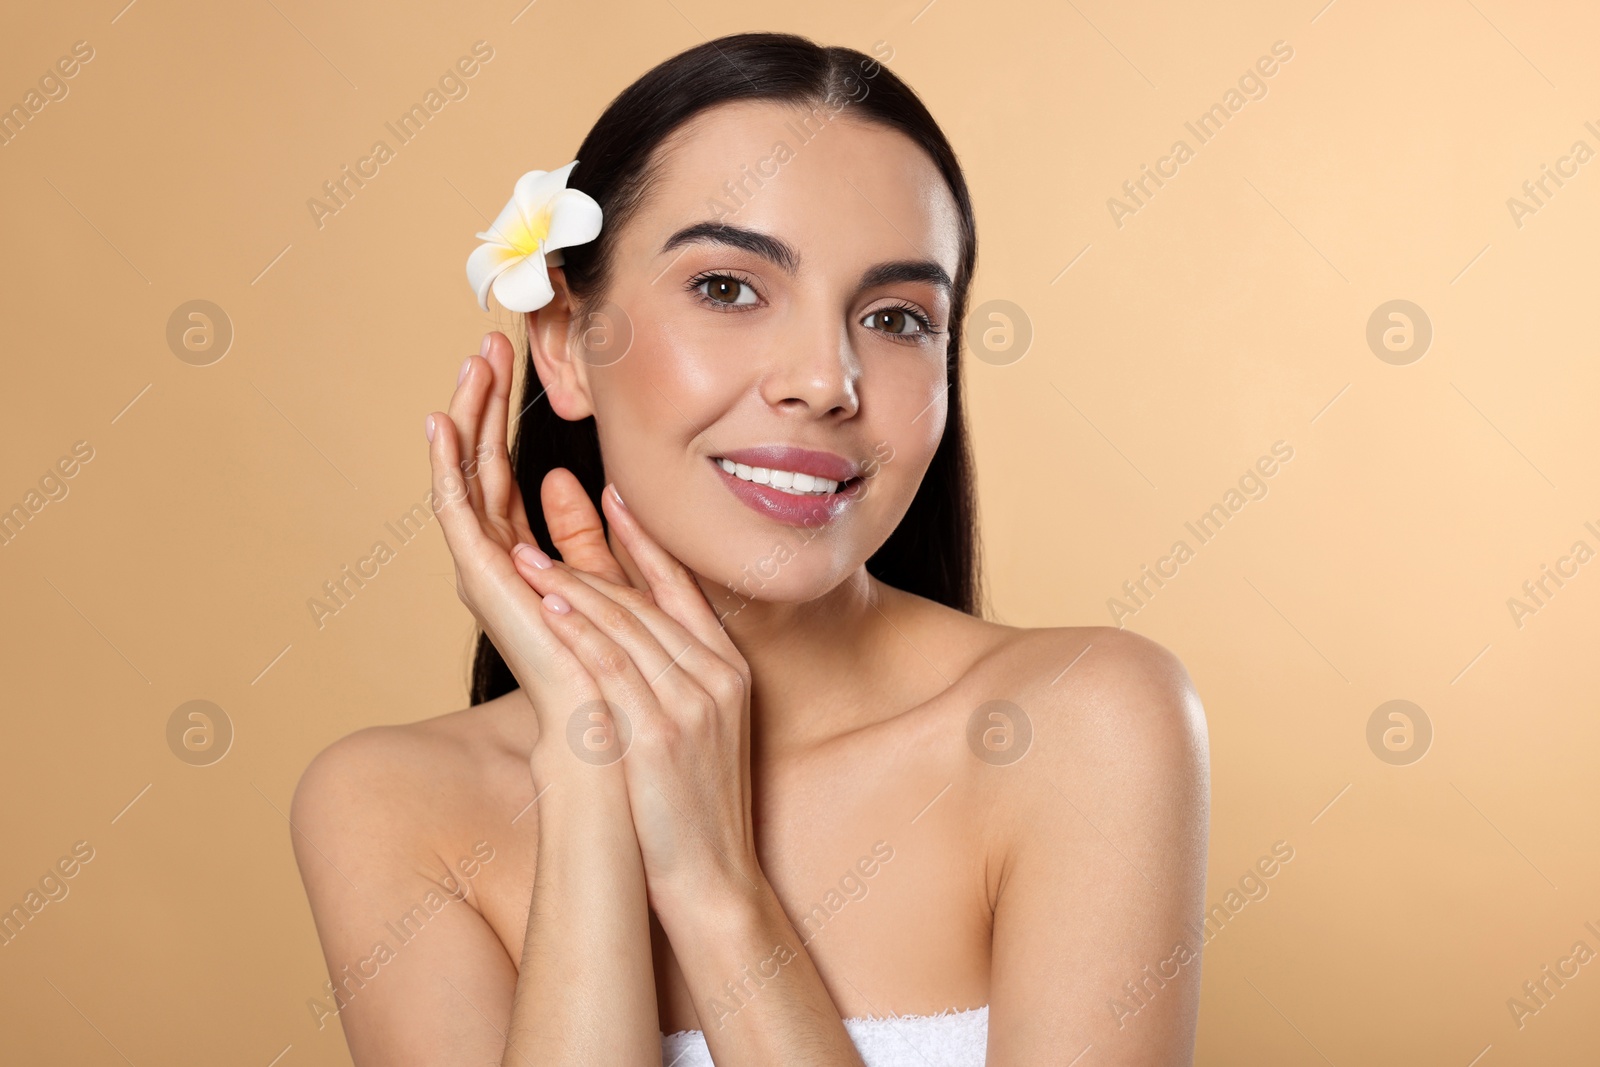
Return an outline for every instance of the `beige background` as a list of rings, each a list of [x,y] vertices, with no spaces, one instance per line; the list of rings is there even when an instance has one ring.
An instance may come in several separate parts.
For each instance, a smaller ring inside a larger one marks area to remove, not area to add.
[[[949,133],[974,188],[982,251],[973,302],[1012,301],[1035,330],[1023,359],[968,367],[992,597],[998,618],[1019,625],[1108,624],[1108,602],[1281,439],[1294,458],[1126,624],[1179,653],[1208,710],[1215,791],[1207,900],[1217,904],[1276,840],[1296,854],[1206,948],[1198,1064],[1571,1064],[1593,1061],[1600,1033],[1600,963],[1590,962],[1519,1029],[1506,1001],[1600,926],[1596,685],[1600,562],[1589,562],[1519,627],[1506,602],[1600,525],[1595,304],[1600,162],[1592,160],[1518,227],[1506,202],[1600,125],[1599,18],[1588,5],[1469,0],[1172,6],[1107,3],[710,4],[697,0],[336,8],[294,0],[226,5],[104,2],[13,7],[0,38],[0,103],[9,108],[82,39],[95,55],[0,153],[3,231],[0,507],[16,505],[78,440],[95,454],[0,554],[4,614],[0,906],[11,907],[80,839],[95,855],[0,955],[5,1059],[80,1064],[345,1064],[337,1026],[318,1031],[306,1004],[326,978],[283,814],[302,767],[328,741],[366,724],[414,720],[463,706],[471,621],[453,594],[447,550],[431,525],[319,631],[305,604],[426,491],[422,414],[445,403],[459,362],[497,320],[474,307],[462,263],[520,172],[564,164],[609,98],[658,60],[722,32],[780,28],[869,51],[878,40]],[[480,39],[495,52],[456,100],[319,229],[305,206]],[[179,361],[165,341],[168,316],[195,298],[220,305],[237,333],[224,359],[202,368]],[[167,748],[167,719],[192,698],[221,705],[237,733],[221,762],[189,767]],[[1394,698],[1420,705],[1435,731],[1425,758],[1404,767],[1380,761],[1365,739],[1373,709]],[[1416,302],[1434,325],[1432,347],[1408,366],[1379,360],[1364,336],[1372,311],[1393,298]],[[1294,54],[1207,145],[1184,130],[1279,40]],[[1197,152],[1144,207],[1115,226],[1106,201],[1183,136]]]

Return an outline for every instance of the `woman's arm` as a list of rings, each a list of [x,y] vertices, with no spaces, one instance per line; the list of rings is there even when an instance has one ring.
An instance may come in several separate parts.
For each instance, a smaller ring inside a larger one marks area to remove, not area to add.
[[[1042,1062],[1083,1063],[1171,1067],[1192,1063],[1200,989],[1202,940],[1196,936],[1203,909],[1209,802],[1208,735],[1201,703],[1180,660],[1159,645],[1133,633],[1097,627],[1085,652],[1082,630],[1057,645],[1041,673],[1047,679],[1059,673],[1059,664],[1083,656],[1059,682],[1016,697],[1033,722],[1032,749],[1013,764],[980,768],[995,787],[1002,853],[993,931],[988,1065],[1016,1067]]]
[[[711,1054],[719,1067],[752,1067],[776,1063],[859,1067],[863,1063],[813,962],[771,886],[763,876],[753,885],[726,885],[720,898],[709,890],[694,901],[661,908],[658,914],[690,991]]]
[[[459,592],[520,684],[536,715],[538,731],[530,761],[540,835],[521,963],[512,1002],[501,1064],[659,1064],[661,1050],[643,866],[621,767],[613,761],[581,761],[570,750],[570,721],[600,695],[593,679],[545,625],[540,601],[521,579],[510,551],[534,543],[506,445],[512,383],[512,350],[502,333],[487,335],[481,357],[466,360],[447,417],[430,416],[430,460],[434,477],[434,506],[457,567]],[[551,515],[550,529],[559,535],[572,525],[565,513]]]
[[[502,1067],[605,1064],[660,1065],[661,1047],[644,873],[619,766],[587,764],[537,747],[533,759],[539,828],[538,857],[526,934]]]
[[[549,758],[548,746],[565,743],[567,719],[559,713],[597,695],[582,668],[540,622],[540,603],[513,569],[509,549],[533,540],[506,458],[505,435],[511,375],[511,345],[494,333],[483,358],[468,361],[446,417],[432,424],[433,503],[456,564],[459,593],[504,657],[538,715],[540,740],[529,766],[529,799],[537,797],[538,849],[520,971],[481,912],[470,888],[456,897],[446,887],[464,884],[449,865],[478,858],[449,856],[463,826],[482,826],[484,811],[518,810],[524,801],[473,791],[483,776],[482,754],[456,739],[406,728],[378,727],[356,732],[324,750],[303,774],[291,808],[293,842],[332,982],[306,1003],[322,1030],[337,1019],[358,1067],[612,1063],[659,1065],[661,1048],[642,862],[620,769]],[[565,557],[602,573],[622,574],[590,524],[567,508],[575,485],[570,476],[545,483],[549,529]],[[485,839],[485,851],[509,843]]]
[[[507,864],[514,828],[507,823],[503,837],[487,831],[477,855],[467,846],[456,856],[439,781],[471,775],[468,757],[454,746],[423,739],[412,727],[379,726],[351,733],[321,751],[302,775],[290,806],[291,837],[330,979],[321,989],[307,983],[305,1003],[323,1042],[336,1042],[341,1027],[353,1062],[361,1067],[480,1067],[501,1061],[517,969],[481,912],[467,861]]]
[[[860,1067],[861,1059],[817,970],[758,865],[750,809],[749,734],[749,670],[686,568],[657,544],[609,488],[601,495],[612,529],[648,584],[649,594],[519,551],[518,571],[546,599],[547,623],[597,681],[607,701],[631,724],[631,740],[623,767],[649,898],[685,975],[710,1052],[720,1067],[781,1063]]]

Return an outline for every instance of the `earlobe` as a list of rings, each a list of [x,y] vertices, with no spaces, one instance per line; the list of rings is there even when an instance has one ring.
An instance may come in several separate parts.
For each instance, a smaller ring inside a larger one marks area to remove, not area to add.
[[[530,354],[546,399],[558,416],[569,421],[578,421],[593,414],[584,367],[572,357],[571,335],[573,327],[571,295],[565,284],[564,271],[559,267],[549,267],[554,296],[546,305],[524,315]]]

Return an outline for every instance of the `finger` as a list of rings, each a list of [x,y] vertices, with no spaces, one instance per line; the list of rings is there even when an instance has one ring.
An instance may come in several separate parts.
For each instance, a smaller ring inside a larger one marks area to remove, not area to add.
[[[531,529],[523,497],[518,480],[514,476],[510,482],[508,512],[517,543],[536,544],[536,539]]]
[[[631,620],[620,619],[614,626],[610,621],[618,608],[631,613],[645,628],[662,651],[647,650],[648,663],[642,660],[640,665],[662,668],[683,649],[698,642],[696,638],[652,603],[643,591],[557,562],[549,567],[542,566],[548,557],[541,559],[532,551],[521,550],[512,552],[513,563],[528,584],[541,596],[554,592],[614,636],[623,632],[623,623],[631,624]]]
[[[533,549],[519,549],[513,554],[517,571],[545,598],[548,609],[550,592],[581,613],[621,647],[655,685],[676,666],[704,691],[718,697],[737,698],[747,676],[738,666],[711,649],[650,600],[647,593],[559,563],[540,569]]]
[[[504,595],[495,590],[518,591],[526,598],[527,586],[503,547],[487,537],[478,513],[472,508],[459,462],[459,438],[449,416],[436,411],[429,416],[432,431],[429,451],[432,480],[430,506],[437,516],[456,566],[458,594],[484,625],[490,622],[481,616],[479,606],[469,598],[468,588],[487,591],[490,596]],[[534,621],[532,626],[520,625],[492,637],[507,664],[524,663],[541,678],[547,677],[540,666],[541,658],[556,650],[558,645],[530,602],[520,616]],[[513,647],[503,647],[502,642],[511,642]]]
[[[508,514],[511,488],[514,484],[514,476],[510,467],[507,441],[514,358],[511,342],[498,330],[487,335],[483,355],[489,366],[492,378],[486,397],[481,436],[477,449],[479,482],[487,515],[515,530],[514,518]]]
[[[459,436],[451,416],[435,411],[427,417],[431,433],[429,451],[432,480],[430,505],[437,516],[453,557],[461,567],[483,568],[488,558],[489,545],[480,517],[472,505],[466,480],[459,466]]]
[[[703,714],[713,706],[710,696],[686,672],[675,670],[659,646],[639,625],[629,637],[619,642],[600,622],[566,600],[563,594],[547,593],[541,613],[547,627],[578,661],[610,705],[621,708],[635,724],[666,714],[665,708],[696,709]],[[652,663],[665,659],[665,669],[655,669]],[[560,564],[540,574],[547,575],[561,568]],[[617,619],[610,619],[610,624],[617,627]],[[573,579],[574,586],[583,584]]]
[[[633,612],[643,623],[663,649],[688,649],[674,654],[671,664],[689,674],[706,692],[733,702],[750,689],[750,671],[735,647],[731,653],[707,646],[703,641],[650,599],[649,594],[630,585],[619,585],[581,571],[571,570],[570,574],[594,590]],[[532,566],[526,559],[513,559],[520,573],[527,579]]]
[[[659,545],[645,530],[621,499],[613,482],[602,493],[603,507],[622,544],[648,582],[654,602],[679,622],[709,648],[715,650],[729,662],[743,667],[744,661],[688,568]]]
[[[485,397],[489,383],[484,374],[487,365],[478,356],[469,356],[462,365],[448,411],[457,433],[457,469],[462,471],[473,509],[487,519],[481,486],[477,475],[478,459],[476,452],[480,435]]]
[[[622,603],[622,587],[590,574],[590,580],[611,586],[618,591],[618,598],[608,597],[579,577],[580,572],[563,562],[553,562],[535,552],[532,546],[518,546],[511,555],[519,574],[542,600],[547,611],[559,616],[569,611],[577,611],[623,648],[643,672],[653,679],[671,664],[675,653],[681,652],[691,641],[666,639],[672,646],[671,653],[635,610],[647,605],[642,593],[632,589],[632,604]]]
[[[575,475],[565,468],[555,468],[546,474],[541,486],[541,501],[552,542],[564,562],[577,569],[601,576],[622,585],[628,585],[626,574],[611,552],[600,517],[588,495]]]
[[[533,550],[519,548],[513,557],[519,573],[544,597],[544,606],[560,615],[564,607],[581,614],[637,664],[668,707],[703,707],[707,693],[722,707],[737,707],[749,690],[749,675],[741,662],[735,664],[702,643],[633,585],[620,585],[559,563],[539,569]]]

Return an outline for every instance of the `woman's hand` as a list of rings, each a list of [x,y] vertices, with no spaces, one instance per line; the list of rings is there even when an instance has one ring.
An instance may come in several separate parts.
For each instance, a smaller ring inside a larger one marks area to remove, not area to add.
[[[601,694],[582,664],[546,624],[547,613],[512,562],[511,549],[534,542],[506,448],[512,365],[511,346],[502,334],[487,336],[481,355],[465,362],[448,413],[428,416],[433,503],[456,566],[458,593],[517,678],[539,721],[529,767],[537,814],[536,852],[520,960],[514,967],[486,925],[478,941],[490,947],[482,972],[460,978],[478,992],[470,1004],[451,1004],[450,1026],[459,1036],[487,1019],[478,1004],[501,1016],[489,1026],[505,1040],[497,1064],[602,1063],[659,1064],[661,1046],[646,881],[622,767],[586,766],[563,751],[564,760],[541,759],[541,750],[563,747],[572,713]],[[541,484],[551,531],[565,556],[622,579],[623,573],[605,544],[595,512],[570,472],[560,471]],[[594,1026],[595,1004],[604,1003],[605,1026]],[[481,1064],[491,1061],[475,1049],[464,1055]]]
[[[546,625],[540,599],[520,576],[510,554],[518,544],[534,544],[520,487],[510,466],[507,444],[513,354],[509,339],[495,331],[485,337],[480,357],[469,357],[463,366],[447,415],[436,412],[428,416],[433,502],[456,567],[458,594],[507,663],[538,715],[540,736],[565,736],[568,713],[600,695],[582,666]],[[563,469],[551,472],[541,487],[548,527],[557,550],[576,566],[625,584],[624,572],[609,550],[593,508],[574,475]]]
[[[625,742],[624,772],[652,906],[668,928],[675,907],[703,907],[729,898],[758,896],[765,881],[756,858],[752,825],[749,756],[750,671],[687,568],[653,541],[610,485],[601,496],[611,528],[648,583],[648,591],[551,560],[534,546],[518,546],[513,554],[518,572],[543,599],[544,623],[581,664],[618,720],[615,731]]]

